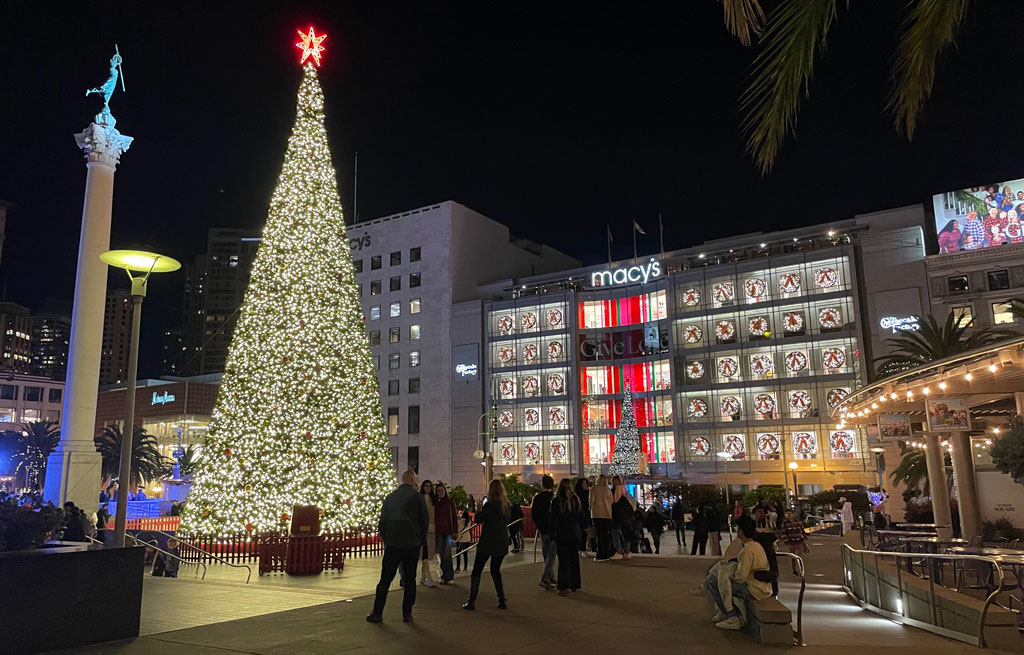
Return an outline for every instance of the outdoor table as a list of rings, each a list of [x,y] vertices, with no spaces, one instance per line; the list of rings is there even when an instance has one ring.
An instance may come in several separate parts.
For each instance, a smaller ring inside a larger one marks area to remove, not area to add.
[[[916,546],[921,548],[922,552],[926,554],[938,554],[945,551],[947,547],[966,546],[969,540],[958,538],[947,538],[914,536],[901,539],[902,543],[907,547],[907,552],[911,552],[911,548]],[[942,585],[943,560],[933,559],[932,564],[932,576],[935,581]],[[913,560],[907,559],[907,569],[911,574],[916,574],[913,568]]]
[[[893,530],[904,531],[934,531],[943,528],[948,528],[952,526],[929,523],[921,523],[893,522]]]
[[[948,549],[949,554],[960,554],[979,555],[989,557],[995,560],[1001,565],[1012,569],[1017,581],[1017,590],[1019,599],[1024,607],[1024,584],[1022,584],[1022,575],[1024,575],[1024,552],[1019,550],[994,548],[974,547],[957,547]],[[990,594],[994,587],[994,577],[990,574],[988,585]],[[1019,620],[1019,626],[1024,628],[1024,613]]]
[[[904,539],[912,537],[937,537],[935,532],[918,531],[918,532],[895,530],[877,530],[876,533],[879,537],[881,546],[881,542],[896,542],[898,547]]]

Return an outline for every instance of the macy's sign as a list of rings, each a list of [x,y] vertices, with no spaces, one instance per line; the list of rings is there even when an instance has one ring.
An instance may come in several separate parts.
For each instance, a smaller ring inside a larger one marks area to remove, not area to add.
[[[591,276],[591,286],[607,286],[639,282],[645,283],[662,275],[662,268],[660,262],[652,260],[646,264],[595,272]]]

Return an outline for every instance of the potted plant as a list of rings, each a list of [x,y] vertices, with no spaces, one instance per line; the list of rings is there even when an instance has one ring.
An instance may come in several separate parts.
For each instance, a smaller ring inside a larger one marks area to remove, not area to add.
[[[1009,518],[1000,518],[994,521],[983,521],[983,535],[985,541],[998,541],[1012,538],[1015,532],[1014,526],[1012,522]]]
[[[42,547],[51,533],[58,529],[63,520],[63,511],[48,503],[43,505],[31,497],[22,498],[0,493],[0,552],[25,550]]]

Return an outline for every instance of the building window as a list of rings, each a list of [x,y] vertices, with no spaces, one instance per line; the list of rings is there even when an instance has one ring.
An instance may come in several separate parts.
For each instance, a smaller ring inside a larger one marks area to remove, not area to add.
[[[387,411],[388,425],[388,433],[390,436],[394,436],[398,434],[399,427],[398,414],[398,407],[389,407]]]
[[[400,265],[402,262],[401,251],[397,251],[390,254],[390,265],[393,266]]]
[[[379,255],[371,257],[371,270],[377,270],[381,268],[381,257],[382,256]]]
[[[409,325],[409,340],[419,340],[421,336],[420,324]]]
[[[954,322],[967,327],[973,326],[973,311],[971,305],[961,305],[959,306],[953,306],[951,309],[954,318]]]
[[[376,280],[371,282],[370,291],[370,296],[380,295],[382,291],[381,282],[380,280]]]
[[[394,396],[399,394],[400,380],[388,380],[388,396]]]
[[[51,423],[58,424],[60,421],[60,410],[46,410],[45,415],[45,420]]]
[[[18,387],[15,385],[10,385],[4,384],[0,386],[0,399],[5,400],[17,400],[17,391]]]
[[[379,371],[380,363],[380,357],[378,356],[373,356],[372,359],[373,367],[375,371]]]
[[[420,261],[421,257],[421,247],[410,248],[410,255],[409,262],[416,262]]]
[[[398,447],[391,447],[390,449],[392,465],[397,472],[399,466],[398,457],[399,450]]]
[[[410,367],[418,367],[420,364],[420,351],[409,351],[409,363]]]
[[[40,410],[36,409],[23,409],[22,421],[37,421],[41,419]]]
[[[369,342],[371,346],[375,346],[380,345],[380,330],[372,330],[369,334]]]
[[[370,312],[370,320],[379,320],[381,316],[381,305],[376,305],[371,307]]]
[[[993,302],[992,306],[993,324],[1012,324],[1016,322],[1015,317],[1011,310],[1011,302]],[[26,401],[27,399],[27,392],[30,388],[26,386]]]
[[[389,331],[389,343],[398,343],[400,340],[400,327],[392,327]]]
[[[419,446],[409,446],[407,450],[407,457],[408,469],[418,474],[419,460]]]
[[[400,365],[400,354],[394,353],[389,355],[389,369],[398,369]]]
[[[409,287],[412,288],[420,287],[421,283],[421,275],[418,271],[414,273],[410,273],[409,278]]]
[[[420,414],[420,407],[417,405],[410,405],[408,409],[407,434],[419,434]]]
[[[409,378],[408,383],[408,393],[420,393],[420,378]]]
[[[414,298],[409,301],[409,310],[410,314],[416,314],[420,313],[421,307],[421,302],[420,298]]]
[[[363,269],[363,259],[353,260],[353,268],[355,273],[361,273]]]
[[[42,402],[42,396],[43,388],[36,386],[25,386],[24,399],[27,402]]]
[[[401,290],[401,276],[390,277],[390,285],[389,287],[390,291],[397,291]]]
[[[948,290],[950,294],[957,294],[969,292],[969,285],[967,276],[955,276],[947,278]]]
[[[987,273],[988,285],[989,290],[993,291],[1010,289],[1010,284],[1008,270],[1004,270],[990,271]]]
[[[401,314],[401,302],[394,302],[390,304],[390,317],[399,317]]]
[[[359,297],[362,297],[363,293],[363,287],[362,283],[357,283],[357,293]]]
[[[62,403],[62,389],[58,388],[50,388],[48,391],[48,403]]]

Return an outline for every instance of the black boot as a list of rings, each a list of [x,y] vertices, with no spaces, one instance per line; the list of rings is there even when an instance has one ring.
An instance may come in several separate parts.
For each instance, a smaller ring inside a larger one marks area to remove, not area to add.
[[[463,609],[470,610],[475,610],[475,602],[479,589],[481,580],[480,576],[471,576],[470,587],[470,593],[468,601],[462,605]]]
[[[493,576],[493,583],[494,583],[498,598],[498,603],[497,607],[500,609],[507,609],[506,600],[503,591],[503,582],[500,575]]]

